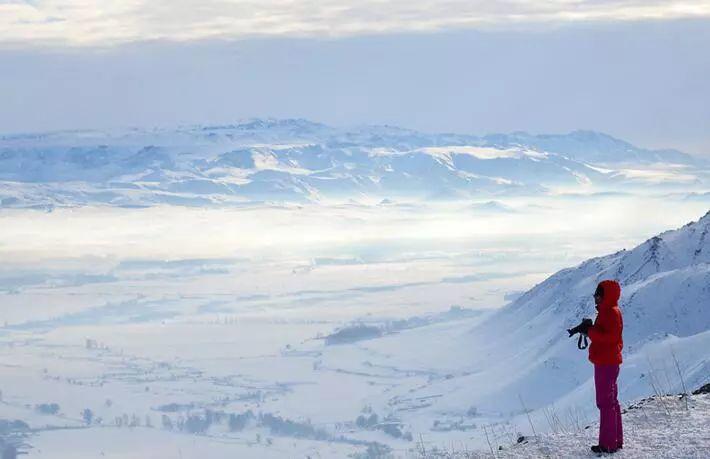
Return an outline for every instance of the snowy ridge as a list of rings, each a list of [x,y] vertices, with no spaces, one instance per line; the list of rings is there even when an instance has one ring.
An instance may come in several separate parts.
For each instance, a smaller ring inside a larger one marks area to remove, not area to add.
[[[565,135],[533,135],[523,132],[518,132],[507,135],[490,135],[485,137],[490,143],[501,146],[528,145],[544,151],[560,152],[576,159],[595,164],[606,164],[622,162],[636,163],[641,162],[660,162],[685,164],[698,161],[690,155],[672,149],[660,150],[647,150],[636,147],[629,143],[606,134],[587,130],[577,130]]]
[[[524,343],[538,358],[530,363],[530,373],[534,374],[550,365],[560,367],[560,376],[571,381],[588,373],[588,364],[561,330],[576,324],[584,317],[593,317],[594,310],[591,296],[598,282],[608,278],[618,280],[622,286],[620,305],[625,320],[624,337],[626,361],[632,361],[645,344],[664,339],[671,335],[682,339],[702,334],[707,335],[710,328],[710,315],[707,308],[710,303],[710,211],[705,216],[676,230],[666,232],[651,238],[633,249],[586,261],[577,267],[563,270],[533,288],[476,329],[476,333],[506,349],[517,343]],[[688,362],[686,378],[695,384],[701,384],[708,374],[707,354],[692,356],[693,363]],[[638,388],[629,391],[641,394],[648,388],[646,383],[626,381],[628,385],[636,384]],[[540,399],[541,404],[556,398],[552,393]]]
[[[595,185],[607,189],[654,185],[706,191],[707,164],[696,158],[676,151],[644,150],[607,135],[581,130],[564,135],[497,134],[483,137],[459,134],[431,134],[389,126],[362,126],[351,128],[336,128],[300,119],[254,119],[228,125],[192,126],[170,129],[134,129],[119,131],[74,131],[0,136],[0,207],[102,205],[125,206],[164,204],[187,205],[235,205],[247,201],[283,201],[298,202],[371,196],[376,198],[399,197],[439,199],[466,198],[476,195],[513,195],[539,193],[558,186],[574,187]]]
[[[624,312],[629,318],[624,334],[626,346],[634,347],[640,340],[658,333],[667,333],[679,336],[688,336],[710,329],[710,316],[707,312],[710,296],[710,211],[704,217],[677,230],[669,231],[653,237],[631,250],[623,250],[614,254],[589,260],[577,267],[560,271],[532,289],[504,310],[496,320],[512,314],[533,318],[549,310],[558,315],[572,311],[574,315],[565,320],[574,320],[590,314],[589,303],[590,294],[600,280],[609,278],[618,280],[622,286],[621,304]]]

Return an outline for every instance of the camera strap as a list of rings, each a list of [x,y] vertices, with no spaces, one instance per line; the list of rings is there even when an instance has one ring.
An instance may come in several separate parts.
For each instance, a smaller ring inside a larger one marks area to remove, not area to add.
[[[584,333],[579,333],[578,341],[577,345],[578,349],[582,350],[587,349],[588,345],[588,339],[586,334]]]

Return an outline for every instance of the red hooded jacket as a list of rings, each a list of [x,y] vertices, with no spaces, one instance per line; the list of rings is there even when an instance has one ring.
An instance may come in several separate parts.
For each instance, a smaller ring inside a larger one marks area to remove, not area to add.
[[[597,307],[598,313],[593,325],[589,328],[588,333],[591,343],[589,350],[589,360],[596,365],[618,365],[622,363],[622,355],[623,341],[622,337],[623,321],[621,313],[618,307],[618,302],[621,292],[621,286],[614,280],[604,280],[599,284],[603,291],[603,295],[600,303]]]

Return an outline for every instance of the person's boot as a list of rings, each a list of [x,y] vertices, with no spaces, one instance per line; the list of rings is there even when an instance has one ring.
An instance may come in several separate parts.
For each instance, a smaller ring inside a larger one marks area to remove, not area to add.
[[[591,446],[592,453],[593,452],[598,454],[605,453],[613,453],[615,452],[619,449],[617,448],[612,449],[604,447],[600,445],[593,445],[595,446]]]

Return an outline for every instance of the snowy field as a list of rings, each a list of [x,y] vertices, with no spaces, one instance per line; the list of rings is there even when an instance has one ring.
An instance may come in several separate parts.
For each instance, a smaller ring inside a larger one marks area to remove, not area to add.
[[[545,378],[525,368],[523,354],[531,343],[522,341],[504,351],[481,347],[471,331],[492,313],[556,271],[595,256],[632,247],[660,231],[685,224],[708,210],[704,203],[614,195],[590,198],[561,196],[514,198],[498,203],[286,205],[223,209],[164,207],[130,209],[99,207],[62,208],[49,212],[10,208],[0,212],[0,295],[3,304],[0,337],[0,419],[23,421],[27,428],[5,430],[20,437],[30,458],[314,457],[375,456],[385,451],[402,458],[417,454],[417,442],[440,448],[452,442],[474,449],[486,448],[487,431],[528,432],[520,405],[527,403],[542,418],[541,409],[561,394],[557,391],[531,399],[510,375],[530,371],[529,384],[545,384]],[[589,381],[559,402],[581,422],[594,418]],[[504,398],[495,382],[512,385]],[[650,387],[630,389],[629,396],[639,396]],[[569,390],[585,381],[562,382]],[[647,364],[639,360],[635,373]],[[584,364],[584,354],[574,354]]]

